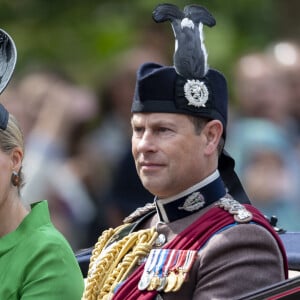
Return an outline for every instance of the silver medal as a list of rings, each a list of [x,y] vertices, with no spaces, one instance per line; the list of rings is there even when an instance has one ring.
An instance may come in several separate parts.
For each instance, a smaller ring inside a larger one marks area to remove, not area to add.
[[[151,281],[151,276],[148,272],[144,272],[138,284],[138,289],[142,291],[147,289],[147,288],[149,285]]]
[[[162,234],[159,234],[155,242],[155,246],[157,247],[161,247],[162,246],[166,243],[167,239],[165,235],[161,233]]]

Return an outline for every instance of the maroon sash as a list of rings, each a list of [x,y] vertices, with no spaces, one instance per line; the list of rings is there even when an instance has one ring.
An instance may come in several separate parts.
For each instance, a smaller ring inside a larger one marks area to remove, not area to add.
[[[171,241],[164,246],[165,249],[199,250],[212,235],[226,226],[234,223],[235,222],[232,215],[226,211],[215,206],[203,215],[178,235]],[[158,292],[156,290],[152,291],[142,291],[138,290],[138,283],[142,275],[144,268],[144,264],[136,269],[132,274],[119,288],[113,298],[115,300],[147,300],[154,299]],[[266,219],[257,209],[250,205],[245,204],[244,206],[254,215],[252,221],[263,226],[268,230],[269,230],[276,240],[282,253],[286,278],[288,278],[288,267],[286,253],[283,244],[278,235]]]

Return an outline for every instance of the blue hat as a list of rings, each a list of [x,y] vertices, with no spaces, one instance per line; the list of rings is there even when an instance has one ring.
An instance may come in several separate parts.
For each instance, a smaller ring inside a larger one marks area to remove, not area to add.
[[[0,95],[6,87],[10,80],[14,70],[16,62],[17,57],[17,53],[14,41],[4,30],[0,29]],[[7,126],[9,113],[1,103],[0,105],[0,129],[5,130]]]

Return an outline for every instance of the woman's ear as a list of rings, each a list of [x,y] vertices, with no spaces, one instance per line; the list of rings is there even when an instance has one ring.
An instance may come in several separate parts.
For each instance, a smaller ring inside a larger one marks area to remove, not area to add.
[[[12,165],[12,170],[16,171],[17,172],[19,171],[22,165],[23,157],[23,152],[21,148],[19,147],[15,147],[12,151],[10,157],[11,157]]]
[[[203,131],[206,137],[206,141],[205,154],[210,155],[214,153],[215,151],[217,154],[218,149],[217,148],[223,132],[223,127],[222,123],[218,120],[212,120],[207,123],[204,128]]]

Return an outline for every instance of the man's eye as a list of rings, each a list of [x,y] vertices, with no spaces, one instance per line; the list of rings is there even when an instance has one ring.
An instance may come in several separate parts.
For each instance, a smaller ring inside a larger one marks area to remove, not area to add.
[[[161,132],[165,132],[170,131],[170,129],[165,127],[162,127],[158,128],[158,131]]]
[[[133,127],[133,131],[136,133],[141,133],[143,130],[143,128],[141,127]]]

